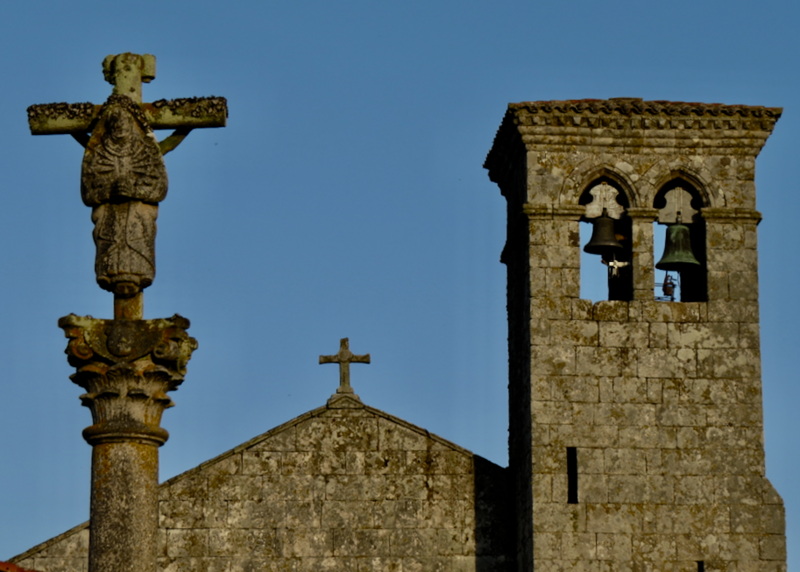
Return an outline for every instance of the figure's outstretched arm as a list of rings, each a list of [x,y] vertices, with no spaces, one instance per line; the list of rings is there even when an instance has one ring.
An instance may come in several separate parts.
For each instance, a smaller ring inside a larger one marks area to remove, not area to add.
[[[187,135],[191,132],[192,128],[178,128],[168,137],[159,143],[159,148],[163,156],[164,155],[173,150],[184,140]]]

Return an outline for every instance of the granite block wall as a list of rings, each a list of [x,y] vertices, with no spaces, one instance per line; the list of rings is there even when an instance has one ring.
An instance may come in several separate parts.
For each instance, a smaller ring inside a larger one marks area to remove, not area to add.
[[[536,568],[553,569],[678,570],[697,571],[701,561],[703,570],[781,570],[785,563],[784,513],[781,499],[765,477],[759,359],[757,341],[757,313],[732,316],[725,304],[609,301],[593,304],[585,300],[563,301],[570,309],[569,317],[546,319],[556,351],[542,339],[534,340],[531,381],[533,524],[533,555]],[[569,500],[568,447],[575,447],[577,455],[577,499]]]

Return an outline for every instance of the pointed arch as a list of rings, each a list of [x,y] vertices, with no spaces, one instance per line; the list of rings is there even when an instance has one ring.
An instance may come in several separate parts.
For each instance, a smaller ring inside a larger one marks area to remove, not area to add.
[[[652,206],[656,208],[660,208],[658,205],[665,192],[676,186],[680,186],[682,181],[688,187],[687,191],[694,195],[699,204],[695,204],[694,199],[692,206],[696,209],[713,206],[711,196],[708,190],[708,184],[699,174],[685,167],[673,169],[660,175],[655,185],[655,193]]]
[[[604,183],[612,187],[617,191],[616,202],[623,207],[621,215],[612,219],[613,236],[618,248],[613,252],[602,253],[600,259],[596,260],[598,270],[604,268],[608,285],[607,300],[623,300],[628,301],[633,299],[633,273],[632,258],[633,236],[632,219],[624,214],[628,209],[638,204],[632,181],[620,170],[606,163],[586,162],[582,167],[573,171],[571,185],[572,195],[570,199],[575,205],[586,205],[595,198],[588,192],[597,185]],[[595,241],[598,218],[587,219],[584,215],[580,220],[592,228],[592,237],[588,242]],[[589,257],[597,252],[590,252]],[[580,265],[584,270],[584,262]],[[606,265],[601,267],[600,262]]]
[[[639,202],[634,189],[634,183],[625,173],[609,164],[590,164],[580,165],[565,179],[560,200],[561,204],[583,204],[585,194],[593,185],[604,181],[609,183],[620,191],[620,204],[626,207],[637,207]]]
[[[673,221],[662,221],[659,216],[658,223],[666,226],[665,232],[669,233],[669,229],[676,227],[675,222],[681,223],[688,237],[688,244],[683,244],[680,250],[685,252],[688,246],[691,255],[697,260],[695,264],[682,264],[680,268],[669,269],[662,267],[667,273],[677,271],[681,302],[691,302],[706,301],[708,297],[708,282],[706,240],[706,225],[701,213],[703,208],[712,206],[707,184],[699,174],[681,166],[662,173],[657,179],[651,206],[660,211],[666,207],[666,194],[679,186],[691,195],[691,206],[695,213],[691,217]],[[654,260],[658,260],[658,253],[654,252]],[[673,244],[667,237],[668,244]]]

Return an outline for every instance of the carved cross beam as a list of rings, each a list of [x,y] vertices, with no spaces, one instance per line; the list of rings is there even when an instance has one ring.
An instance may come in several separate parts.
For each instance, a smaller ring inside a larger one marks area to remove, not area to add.
[[[155,130],[168,129],[226,127],[227,107],[225,98],[217,97],[205,97],[203,98],[187,98],[168,100],[158,100],[152,103],[142,103],[141,108],[151,128]],[[90,132],[93,124],[98,118],[103,106],[89,103],[54,103],[50,104],[31,105],[28,109],[28,119],[32,135],[78,134]]]
[[[152,284],[155,274],[155,239],[158,205],[167,195],[167,178],[163,155],[174,149],[195,128],[225,127],[227,118],[227,102],[221,97],[176,99],[142,103],[142,83],[150,83],[156,76],[155,56],[126,53],[106,57],[103,63],[104,78],[114,86],[112,94],[102,106],[89,103],[32,105],[27,110],[32,135],[70,134],[86,148],[81,175],[81,193],[84,203],[93,208],[92,217],[95,227],[93,235],[97,250],[95,264],[98,285],[115,295],[115,319],[141,319],[143,315],[142,290]],[[175,129],[174,133],[159,143],[153,133],[153,129]]]
[[[175,129],[176,133],[159,143],[160,153],[165,154],[174,149],[193,128],[225,127],[228,113],[226,99],[221,97],[185,98],[170,100],[159,100],[152,103],[142,103],[142,83],[150,83],[156,76],[156,56],[125,53],[118,55],[108,55],[103,62],[104,78],[114,86],[112,94],[126,96],[139,106],[150,129]],[[89,139],[88,135],[97,125],[104,106],[90,103],[54,103],[29,106],[27,111],[30,130],[33,135],[70,134],[85,146]]]

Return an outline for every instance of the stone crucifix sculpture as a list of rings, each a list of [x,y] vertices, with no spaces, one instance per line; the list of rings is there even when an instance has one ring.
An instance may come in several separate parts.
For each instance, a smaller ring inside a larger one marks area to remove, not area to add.
[[[27,109],[31,133],[35,135],[70,134],[85,147],[81,178],[81,195],[85,204],[92,207],[92,219],[95,225],[93,236],[96,246],[95,272],[98,284],[115,295],[115,318],[142,318],[142,290],[152,284],[155,274],[155,240],[158,203],[166,197],[168,184],[163,155],[175,148],[193,128],[224,127],[227,119],[227,105],[224,98],[198,98],[142,103],[142,83],[148,83],[155,78],[155,56],[126,53],[104,58],[103,69],[105,79],[114,86],[112,94],[102,106],[88,103],[33,105]],[[171,136],[158,143],[153,129],[175,129]]]
[[[167,441],[168,432],[159,426],[163,410],[174,405],[167,394],[183,382],[187,363],[198,343],[186,333],[190,321],[178,315],[164,319],[143,320],[143,291],[155,277],[155,240],[158,203],[166,197],[168,183],[163,155],[176,147],[194,127],[225,127],[228,107],[224,98],[198,98],[142,103],[141,84],[155,78],[155,57],[128,53],[105,58],[103,65],[104,77],[114,86],[112,94],[102,106],[88,103],[35,105],[28,108],[29,124],[33,135],[70,134],[85,147],[81,178],[81,194],[85,204],[92,207],[96,253],[95,268],[98,285],[114,294],[114,319],[106,320],[71,314],[58,320],[69,341],[66,351],[70,365],[77,369],[70,379],[86,390],[80,401],[92,411],[93,424],[82,432],[85,439],[92,447],[92,475],[90,525],[89,572],[157,572],[158,497],[158,448]],[[158,143],[153,129],[174,129],[175,133]]]

